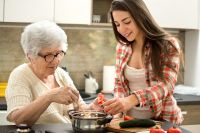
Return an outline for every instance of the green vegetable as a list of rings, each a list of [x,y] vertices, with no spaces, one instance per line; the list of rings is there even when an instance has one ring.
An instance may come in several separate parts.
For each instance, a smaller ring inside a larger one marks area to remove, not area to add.
[[[153,120],[149,119],[132,119],[134,120],[130,120],[118,123],[120,124],[118,125],[122,128],[137,127],[151,127],[156,125],[156,124]]]

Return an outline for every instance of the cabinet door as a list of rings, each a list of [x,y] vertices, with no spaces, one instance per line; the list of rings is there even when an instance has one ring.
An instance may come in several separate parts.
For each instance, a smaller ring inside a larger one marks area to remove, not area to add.
[[[157,22],[161,27],[168,28],[175,28],[194,29],[198,29],[198,0],[144,0],[151,13]]]
[[[33,22],[46,19],[49,20],[53,20],[54,14],[54,0],[5,0],[5,12],[4,21],[7,22]]]
[[[72,24],[91,24],[92,4],[92,0],[55,0],[55,22],[59,23]]]
[[[181,124],[183,125],[187,125],[200,124],[200,119],[199,115],[200,105],[196,104],[198,105],[179,105],[179,106],[181,109],[184,119],[183,123]]]
[[[4,21],[3,20],[3,12],[4,0],[0,0],[0,22]]]

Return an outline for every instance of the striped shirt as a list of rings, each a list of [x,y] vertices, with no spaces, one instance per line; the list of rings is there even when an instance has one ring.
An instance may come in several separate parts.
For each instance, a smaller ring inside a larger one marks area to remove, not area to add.
[[[153,113],[153,118],[155,119],[159,119],[169,121],[174,123],[179,124],[183,121],[183,119],[180,108],[177,105],[175,98],[173,97],[174,87],[177,80],[180,64],[180,47],[178,41],[173,38],[172,37],[169,41],[173,44],[167,46],[167,52],[165,53],[161,53],[160,58],[161,63],[163,71],[165,83],[154,76],[154,75],[151,62],[151,57],[150,55],[152,51],[151,48],[153,44],[149,43],[146,44],[144,52],[145,56],[145,75],[146,83],[148,87],[144,89],[135,90],[134,92],[131,92],[128,85],[128,80],[125,78],[124,73],[124,69],[132,54],[132,50],[131,45],[127,46],[127,45],[118,44],[116,48],[116,73],[114,93],[118,95],[119,96],[121,95],[126,96],[130,95],[134,93],[138,99],[139,103],[139,107],[150,106],[150,108]]]

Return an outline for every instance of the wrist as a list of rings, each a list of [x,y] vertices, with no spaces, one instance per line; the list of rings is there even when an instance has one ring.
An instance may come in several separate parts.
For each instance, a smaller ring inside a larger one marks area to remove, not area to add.
[[[128,100],[132,102],[129,103],[133,106],[131,107],[135,106],[138,106],[139,104],[138,98],[137,98],[135,94],[132,94],[128,96]]]
[[[47,94],[46,92],[46,96],[45,94],[44,96],[47,101],[47,102],[51,103],[54,102],[53,99],[53,95],[51,91],[50,90]]]
[[[94,103],[92,103],[94,102],[90,103],[88,108],[89,110],[93,110],[94,108]]]

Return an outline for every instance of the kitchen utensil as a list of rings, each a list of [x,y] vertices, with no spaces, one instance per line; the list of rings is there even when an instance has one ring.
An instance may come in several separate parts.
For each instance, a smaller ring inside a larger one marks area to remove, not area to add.
[[[94,78],[93,75],[94,74],[90,71],[88,72],[89,78]]]
[[[88,74],[84,74],[85,79],[86,78],[89,78],[89,75]]]
[[[69,115],[72,121],[72,126],[74,131],[78,133],[86,133],[90,132],[95,133],[101,133],[105,132],[106,123],[109,123],[112,119],[113,118],[112,116],[107,114],[103,112],[92,110],[85,110],[84,112],[82,111],[77,111],[71,110],[73,111],[69,111]]]
[[[96,80],[97,79],[91,78],[91,76],[88,77],[90,78],[86,78],[85,81],[85,91],[86,93],[90,93],[95,94],[98,88],[98,84]]]
[[[68,87],[66,86],[71,87],[69,88],[75,91],[78,91],[76,90],[71,86],[67,84],[67,81],[60,80],[61,83],[64,87]],[[77,102],[74,102],[73,105],[75,110],[83,110],[79,104],[78,100]],[[64,78],[63,77],[63,79],[64,79]]]

